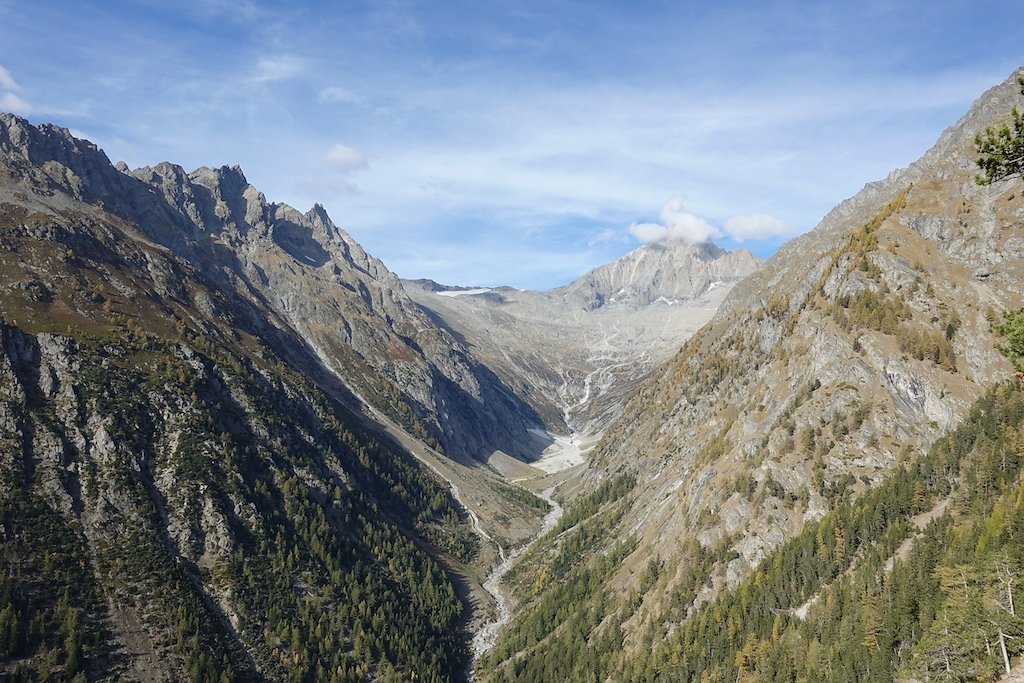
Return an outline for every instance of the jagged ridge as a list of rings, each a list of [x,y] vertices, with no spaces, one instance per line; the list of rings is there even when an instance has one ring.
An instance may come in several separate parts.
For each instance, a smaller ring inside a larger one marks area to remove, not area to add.
[[[423,437],[437,438],[454,457],[481,457],[498,448],[514,454],[529,455],[526,429],[540,427],[540,420],[457,341],[420,312],[407,297],[397,277],[333,223],[321,205],[304,214],[284,204],[268,203],[264,195],[250,185],[239,167],[201,168],[189,173],[170,162],[130,171],[113,167],[100,149],[55,126],[35,127],[17,116],[0,115],[0,147],[14,175],[31,181],[27,200],[23,201],[4,191],[0,200],[42,212],[82,211],[81,201],[127,221],[132,228],[195,268],[208,283],[242,302],[242,308],[259,308],[274,326],[296,331],[326,365],[338,373],[355,391]],[[155,284],[159,296],[181,295],[181,283],[163,276]],[[33,196],[34,190],[44,188],[43,196]]]

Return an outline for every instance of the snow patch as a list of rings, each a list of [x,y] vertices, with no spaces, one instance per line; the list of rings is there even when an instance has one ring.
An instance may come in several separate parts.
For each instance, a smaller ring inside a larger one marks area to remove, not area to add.
[[[493,288],[475,288],[477,289],[457,290],[448,290],[436,292],[434,293],[440,296],[450,297],[454,297],[466,295],[474,295],[481,294],[493,291]]]

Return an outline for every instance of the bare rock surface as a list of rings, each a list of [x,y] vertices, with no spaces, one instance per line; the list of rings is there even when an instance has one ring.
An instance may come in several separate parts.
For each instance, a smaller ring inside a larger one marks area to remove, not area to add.
[[[680,242],[645,244],[612,263],[595,269],[566,286],[542,292],[516,290],[512,288],[448,288],[428,281],[405,282],[410,296],[452,330],[525,401],[533,405],[553,433],[581,440],[599,433],[617,415],[623,400],[639,381],[678,350],[684,341],[710,319],[732,285],[758,268],[759,261],[746,251],[727,252],[710,243],[691,245]]]

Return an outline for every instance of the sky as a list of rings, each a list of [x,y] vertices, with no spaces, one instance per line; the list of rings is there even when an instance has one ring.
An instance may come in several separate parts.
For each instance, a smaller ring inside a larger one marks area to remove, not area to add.
[[[979,95],[1024,63],[1024,3],[890,0],[745,2],[521,0],[266,2],[258,0],[104,0],[0,0],[0,110],[67,127],[133,168],[170,160],[184,167],[238,165],[266,198],[305,210],[319,201],[339,225],[401,277],[428,277],[447,284],[548,288],[568,281],[649,241],[702,238],[767,257],[786,239],[810,229],[838,202],[921,156]]]

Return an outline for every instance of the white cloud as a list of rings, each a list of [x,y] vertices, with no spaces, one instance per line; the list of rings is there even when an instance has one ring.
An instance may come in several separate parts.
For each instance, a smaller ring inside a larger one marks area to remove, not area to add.
[[[0,111],[6,111],[22,115],[26,115],[30,113],[32,109],[30,104],[16,95],[8,92],[0,95]]]
[[[721,236],[721,231],[705,219],[685,211],[680,198],[671,198],[663,207],[660,214],[662,223],[635,223],[630,226],[630,233],[643,242],[676,241],[683,241],[689,243],[701,243]]]
[[[799,229],[772,216],[762,213],[754,213],[730,217],[723,222],[723,230],[702,217],[685,211],[680,198],[671,198],[662,208],[659,223],[633,223],[628,230],[634,237],[644,242],[654,242],[680,240],[689,243],[697,243],[722,237],[728,237],[737,242],[795,236],[799,233]]]
[[[363,101],[362,97],[343,87],[335,86],[322,88],[318,94],[318,99],[322,102],[358,104]]]
[[[331,166],[344,171],[349,171],[366,167],[368,163],[367,157],[361,152],[345,145],[339,143],[330,147],[324,156],[324,162]]]
[[[256,73],[249,79],[256,82],[267,82],[291,79],[303,73],[305,65],[301,59],[289,56],[266,58],[260,59],[257,64]]]
[[[615,241],[621,241],[622,235],[616,230],[610,227],[602,230],[589,240],[587,244],[588,247],[593,247],[599,244]]]
[[[748,240],[766,239],[780,237],[789,237],[799,233],[799,229],[772,216],[762,213],[754,213],[728,218],[724,224],[726,233],[737,242]]]
[[[20,89],[20,85],[15,80],[7,69],[0,64],[0,89],[11,91]]]
[[[32,109],[31,105],[12,91],[17,91],[22,88],[13,77],[8,69],[0,64],[0,111],[4,111],[22,115],[26,115],[30,113]]]

